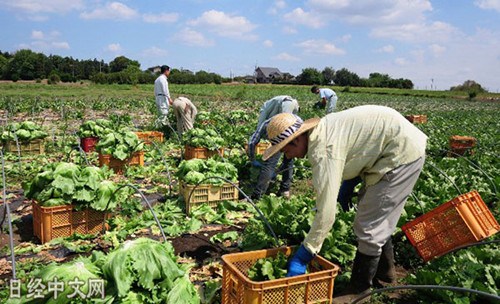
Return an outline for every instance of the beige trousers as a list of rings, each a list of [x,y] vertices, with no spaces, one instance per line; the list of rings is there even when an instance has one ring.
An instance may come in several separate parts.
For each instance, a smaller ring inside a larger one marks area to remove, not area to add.
[[[180,137],[186,131],[193,128],[194,121],[197,114],[197,110],[193,103],[189,99],[185,97],[178,97],[173,101],[172,106],[176,117],[177,125],[177,131]]]

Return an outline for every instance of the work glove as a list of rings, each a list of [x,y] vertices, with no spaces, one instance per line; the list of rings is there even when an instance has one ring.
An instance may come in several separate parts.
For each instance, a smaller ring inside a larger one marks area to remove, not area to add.
[[[323,109],[327,106],[324,104],[320,101],[319,101],[317,102],[313,105],[314,110],[315,109]]]
[[[252,166],[257,168],[261,168],[263,165],[260,161],[256,160],[252,160],[251,163]]]
[[[291,277],[304,274],[306,273],[307,266],[309,263],[314,257],[314,255],[309,252],[303,245],[302,244],[289,262],[288,265],[287,277]]]
[[[337,199],[341,206],[344,211],[348,211],[352,206],[352,198],[354,195],[354,190],[357,185],[362,181],[360,177],[359,176],[349,180],[345,180],[341,185],[340,189],[339,190],[338,199]]]

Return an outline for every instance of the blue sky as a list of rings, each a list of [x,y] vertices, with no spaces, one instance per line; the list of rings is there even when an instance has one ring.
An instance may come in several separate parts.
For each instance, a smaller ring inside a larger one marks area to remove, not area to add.
[[[1,29],[0,50],[10,52],[25,48],[51,55],[70,56],[77,59],[101,59],[108,62],[121,55],[140,61],[142,69],[163,64],[195,71],[203,70],[217,73],[223,76],[252,74],[255,66],[276,67],[297,76],[305,68],[312,67],[321,70],[327,66],[336,70],[345,68],[365,78],[372,72],[388,74],[393,78],[408,78],[420,89],[446,89],[470,79],[476,81],[492,92],[500,92],[500,0],[441,0],[437,1],[421,0],[277,0],[213,0],[209,1],[195,0],[170,1],[162,0],[112,1],[88,0],[0,0],[0,25]]]

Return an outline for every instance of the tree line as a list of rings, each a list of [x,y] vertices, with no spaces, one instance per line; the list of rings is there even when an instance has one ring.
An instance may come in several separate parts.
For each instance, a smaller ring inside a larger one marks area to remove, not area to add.
[[[96,59],[81,60],[57,55],[46,55],[42,53],[38,53],[28,49],[23,49],[12,53],[0,51],[0,79],[16,81],[21,80],[33,80],[40,81],[47,78],[48,83],[67,82],[74,82],[88,80],[100,84],[152,84],[160,72],[153,69],[141,70],[140,63],[124,56],[118,56],[109,63]],[[300,74],[294,77],[286,72],[283,77],[274,78],[273,83],[311,85],[335,85],[349,87],[372,87],[413,89],[414,85],[411,80],[402,78],[394,79],[387,74],[377,73],[371,73],[368,78],[363,78],[345,68],[336,71],[330,67],[326,67],[321,71],[315,68],[304,68]],[[219,83],[234,81],[247,81],[249,77],[243,76],[232,79],[223,77],[217,74],[204,71],[193,72],[188,70],[172,69],[169,79],[170,83],[185,84]],[[469,80],[475,86],[483,90],[479,84]],[[466,91],[471,84],[466,82],[464,84]],[[461,86],[450,89],[465,90]]]

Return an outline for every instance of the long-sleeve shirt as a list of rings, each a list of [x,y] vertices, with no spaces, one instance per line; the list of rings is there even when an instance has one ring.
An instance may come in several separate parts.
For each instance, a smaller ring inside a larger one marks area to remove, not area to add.
[[[263,122],[278,114],[283,113],[290,113],[297,114],[299,109],[298,101],[290,96],[282,95],[281,96],[277,96],[270,99],[264,103],[260,110],[259,119],[258,118],[257,130]]]
[[[253,134],[250,139],[248,145],[248,155],[250,160],[253,161],[255,158],[255,148],[262,138],[267,139],[267,126],[271,119],[267,119],[269,120],[264,121]]]
[[[318,253],[335,220],[335,216],[337,207],[336,200],[342,180],[348,180],[360,175],[367,187],[377,183],[388,172],[402,165],[410,163],[425,155],[427,136],[395,110],[387,107],[370,105],[352,108],[347,110],[326,115],[309,134],[307,156],[312,166],[313,184],[317,194],[316,206],[317,212],[309,232],[304,241],[305,246],[311,253]]]
[[[170,98],[167,76],[165,74],[161,74],[155,81],[154,86],[154,91],[155,97],[160,96],[165,96],[167,102]]]
[[[327,106],[326,104],[327,110],[327,114],[332,113],[335,109],[337,100],[337,96],[335,92],[331,89],[327,88],[322,88],[320,89],[319,90],[319,94],[321,99],[325,98],[327,102]]]

